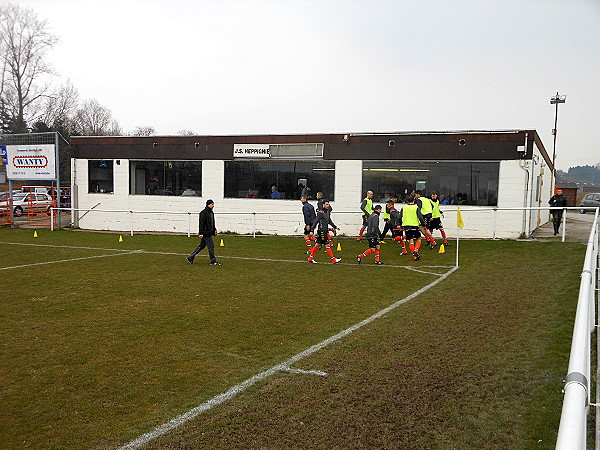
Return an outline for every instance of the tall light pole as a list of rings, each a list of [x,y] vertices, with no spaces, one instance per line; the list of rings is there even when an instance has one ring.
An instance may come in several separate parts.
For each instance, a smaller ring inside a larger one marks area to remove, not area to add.
[[[556,105],[555,110],[555,116],[554,127],[552,131],[553,137],[553,155],[552,159],[553,167],[553,177],[552,181],[553,185],[552,193],[554,194],[554,186],[556,178],[556,169],[555,165],[556,155],[556,149],[557,127],[558,105],[566,102],[566,95],[561,95],[557,92],[555,96],[551,96],[550,103]]]

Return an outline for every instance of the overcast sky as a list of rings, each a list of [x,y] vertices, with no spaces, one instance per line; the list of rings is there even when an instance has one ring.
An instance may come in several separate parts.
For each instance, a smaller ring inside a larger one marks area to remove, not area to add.
[[[525,129],[536,129],[551,156],[555,107],[548,101],[557,92],[567,95],[566,103],[559,106],[557,149],[557,168],[565,170],[572,166],[600,163],[600,0],[367,0],[261,1],[247,0],[16,0],[19,5],[32,7],[61,40],[48,58],[62,81],[70,79],[84,99],[94,98],[111,110],[126,132],[149,124],[161,135],[177,134],[179,130],[191,130],[198,134],[260,134]]]

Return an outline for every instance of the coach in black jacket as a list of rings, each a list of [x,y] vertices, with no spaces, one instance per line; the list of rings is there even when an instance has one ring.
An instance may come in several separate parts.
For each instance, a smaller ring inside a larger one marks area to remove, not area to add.
[[[563,191],[561,189],[557,189],[557,191],[555,195],[551,197],[548,203],[552,207],[559,207],[563,208],[567,206],[567,198],[563,195]],[[552,209],[551,212],[553,219],[554,234],[555,236],[559,234],[559,228],[561,224],[564,209]]]
[[[218,232],[215,226],[214,214],[213,210],[214,206],[214,200],[207,200],[205,209],[200,212],[199,217],[199,233],[200,243],[189,256],[186,257],[189,263],[193,265],[195,257],[200,251],[208,246],[208,250],[210,259],[210,265],[220,265],[217,261],[214,252],[214,245],[212,237],[218,235]]]

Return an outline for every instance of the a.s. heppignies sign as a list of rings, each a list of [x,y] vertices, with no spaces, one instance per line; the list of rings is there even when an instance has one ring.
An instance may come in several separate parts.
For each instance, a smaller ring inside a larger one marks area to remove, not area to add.
[[[269,144],[234,144],[234,152],[233,154],[234,158],[270,158]]]

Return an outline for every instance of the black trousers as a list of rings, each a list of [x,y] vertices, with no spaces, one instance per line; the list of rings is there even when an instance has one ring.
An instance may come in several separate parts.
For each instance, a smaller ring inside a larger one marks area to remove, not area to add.
[[[214,252],[214,245],[212,236],[207,235],[203,235],[198,246],[194,250],[190,255],[193,259],[200,251],[207,247],[211,263],[216,262],[216,258]]]
[[[552,210],[553,222],[554,232],[555,234],[559,234],[559,229],[562,221],[563,213],[564,210]]]
[[[392,230],[393,224],[392,226],[392,221],[389,219],[384,219],[385,223],[384,229],[383,230],[380,235],[380,239],[384,241],[386,234],[387,236],[387,232]]]

